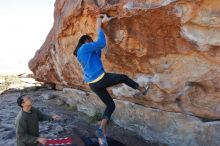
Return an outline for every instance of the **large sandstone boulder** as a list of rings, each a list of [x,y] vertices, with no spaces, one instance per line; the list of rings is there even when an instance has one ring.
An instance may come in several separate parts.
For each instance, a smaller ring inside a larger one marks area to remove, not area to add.
[[[180,137],[196,131],[189,128],[196,127],[200,129],[201,134],[210,132],[217,136],[213,138],[220,142],[216,132],[203,125],[201,127],[201,122],[216,122],[220,119],[220,36],[220,0],[132,0],[57,0],[55,4],[54,21],[54,25],[41,49],[37,51],[34,57],[29,63],[29,67],[33,72],[37,80],[57,85],[57,87],[68,87],[89,90],[88,85],[83,83],[81,68],[73,54],[73,52],[80,36],[84,34],[89,34],[96,40],[96,16],[100,13],[105,13],[114,18],[103,26],[108,42],[107,46],[103,51],[102,57],[106,71],[110,72],[125,73],[142,85],[152,82],[153,83],[149,92],[145,97],[135,97],[137,91],[131,89],[124,85],[111,88],[111,92],[121,105],[121,101],[128,101],[133,104],[140,105],[144,115],[149,115],[151,108],[160,110],[163,116],[158,120],[169,119],[181,120],[183,117],[190,116],[197,118],[200,122],[196,122],[190,118],[185,118],[176,128],[180,136],[175,138],[175,130],[169,130],[167,136],[160,131],[161,135],[152,137],[153,140],[160,140],[160,136],[167,137],[162,142],[172,145],[181,143]],[[149,122],[155,126],[164,126],[162,122]],[[196,137],[193,145],[201,145],[202,142]],[[135,122],[135,118],[126,122],[118,122],[129,127],[128,122]],[[136,112],[134,116],[139,117],[139,106],[135,106]],[[179,129],[184,127],[186,128],[185,133]],[[145,139],[151,139],[149,136],[144,134]],[[145,118],[136,118],[141,122]],[[150,127],[144,127],[146,133]],[[193,137],[188,136],[188,142]],[[189,121],[191,126],[186,126]],[[153,110],[153,117],[156,115]],[[168,122],[170,125],[174,122]],[[172,141],[180,141],[175,143]],[[130,114],[125,114],[123,117]]]
[[[199,118],[189,114],[184,114],[176,112],[168,112],[164,110],[154,108],[146,107],[121,99],[114,99],[116,106],[116,110],[113,114],[112,118],[115,123],[140,135],[147,140],[159,142],[161,143],[161,145],[165,144],[169,146],[218,146],[220,141],[219,131],[220,129],[220,122],[204,119]],[[66,103],[74,107],[77,107],[77,110],[85,113],[91,116],[101,112],[104,110],[104,104],[97,97],[94,93],[87,93],[79,90],[73,89],[63,88],[62,100]]]

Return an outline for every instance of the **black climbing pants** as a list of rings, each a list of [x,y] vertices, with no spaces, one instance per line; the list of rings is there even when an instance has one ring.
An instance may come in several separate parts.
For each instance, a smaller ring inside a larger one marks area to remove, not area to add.
[[[108,120],[110,120],[110,118],[115,109],[115,104],[112,98],[108,92],[106,88],[120,83],[124,83],[134,89],[138,89],[139,85],[134,81],[127,76],[123,74],[107,73],[105,73],[104,77],[100,80],[99,81],[94,83],[90,83],[89,85],[92,91],[95,92],[98,97],[103,101],[106,106],[106,108],[105,110],[102,118],[104,118]]]

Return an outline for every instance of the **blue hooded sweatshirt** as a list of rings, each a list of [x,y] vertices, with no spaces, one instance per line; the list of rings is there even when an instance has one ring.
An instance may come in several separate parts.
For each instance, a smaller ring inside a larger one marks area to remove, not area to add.
[[[105,72],[104,71],[103,65],[101,59],[101,51],[106,45],[106,39],[103,31],[100,27],[98,30],[98,37],[97,41],[83,44],[79,49],[77,52],[77,58],[81,65],[83,69],[84,75],[84,81],[88,83],[96,79]]]

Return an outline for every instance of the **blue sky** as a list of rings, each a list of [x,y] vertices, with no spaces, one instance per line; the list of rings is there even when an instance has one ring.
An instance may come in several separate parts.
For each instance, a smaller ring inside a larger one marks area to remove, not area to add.
[[[53,16],[54,6],[55,0],[0,0],[0,74],[15,73],[20,73],[24,71],[28,71],[28,62],[34,55],[37,50],[41,47],[53,25]]]

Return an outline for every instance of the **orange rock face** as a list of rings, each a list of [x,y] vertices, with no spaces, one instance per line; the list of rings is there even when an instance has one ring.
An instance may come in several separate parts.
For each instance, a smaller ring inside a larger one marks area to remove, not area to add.
[[[220,4],[219,0],[196,0],[192,1],[188,0],[138,0],[134,1],[124,0],[88,0],[84,1],[80,0],[57,0],[55,4],[54,21],[54,25],[45,42],[29,63],[29,67],[33,72],[37,80],[58,85],[89,90],[88,86],[83,83],[81,68],[73,54],[73,52],[78,42],[79,37],[85,34],[89,34],[96,40],[96,16],[100,13],[105,13],[114,18],[103,26],[108,42],[107,46],[103,51],[102,59],[107,72],[125,73],[143,85],[149,82],[153,83],[149,92],[145,97],[137,99],[132,98],[132,94],[122,94],[113,90],[112,94],[117,98],[120,96],[130,101],[149,107],[159,108],[166,111],[179,112],[190,114],[203,118],[214,119],[220,119],[220,53]],[[117,87],[118,91],[124,92],[119,89],[125,87]]]

